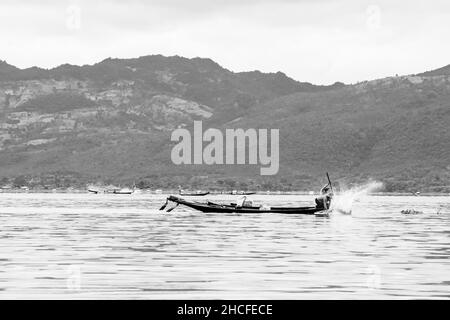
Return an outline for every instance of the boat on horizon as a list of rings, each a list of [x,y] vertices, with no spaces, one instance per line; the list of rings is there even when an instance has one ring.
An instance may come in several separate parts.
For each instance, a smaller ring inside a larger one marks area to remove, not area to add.
[[[233,190],[224,194],[239,195],[252,195],[256,194],[256,192],[250,191],[241,191]]]
[[[105,190],[99,187],[92,186],[88,186],[87,189],[88,192],[90,193],[97,194],[101,193],[105,193]]]
[[[181,190],[181,186],[179,186],[178,192],[180,196],[204,196],[210,194],[210,192],[198,190],[195,192],[185,192],[182,188]]]
[[[133,187],[133,189],[126,187],[123,188],[109,185],[111,186],[106,187],[90,186],[87,187],[87,191],[94,194],[98,194],[102,193],[107,194],[131,194],[135,192],[135,187]]]
[[[133,189],[131,189],[126,187],[124,188],[119,189],[115,189],[111,192],[114,194],[133,194],[135,191],[134,187]]]

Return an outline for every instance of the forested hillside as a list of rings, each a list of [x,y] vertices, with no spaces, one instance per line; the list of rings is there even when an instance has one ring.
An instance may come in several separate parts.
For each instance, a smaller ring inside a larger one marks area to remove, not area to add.
[[[82,187],[87,183],[135,184],[147,188],[174,188],[181,184],[186,188],[276,190],[311,190],[322,184],[325,170],[343,184],[364,182],[371,178],[385,182],[385,191],[417,191],[450,192],[450,74],[447,67],[417,75],[393,77],[349,85],[338,83],[331,86],[320,86],[294,80],[281,72],[269,74],[258,71],[235,73],[220,66],[211,59],[172,57],[158,55],[129,59],[107,59],[97,64],[83,66],[63,65],[50,70],[36,68],[20,69],[0,61],[0,185],[13,187],[50,188]],[[280,130],[280,172],[275,176],[259,176],[259,166],[216,165],[176,166],[169,159],[174,142],[170,142],[171,131],[179,127],[191,128],[194,120],[202,120],[205,128],[263,128]]]

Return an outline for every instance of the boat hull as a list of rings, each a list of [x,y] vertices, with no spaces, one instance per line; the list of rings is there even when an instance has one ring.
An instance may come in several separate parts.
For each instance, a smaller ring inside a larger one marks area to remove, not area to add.
[[[209,192],[205,192],[201,193],[180,193],[180,196],[204,196],[210,194]]]
[[[209,213],[234,213],[253,214],[268,213],[291,214],[300,214],[313,215],[318,212],[323,211],[323,209],[315,207],[274,207],[266,208],[262,207],[246,206],[240,207],[232,205],[225,205],[214,203],[204,203],[192,201],[187,201],[181,198],[173,196],[171,196],[167,199],[180,205],[184,205],[191,208],[202,212]]]

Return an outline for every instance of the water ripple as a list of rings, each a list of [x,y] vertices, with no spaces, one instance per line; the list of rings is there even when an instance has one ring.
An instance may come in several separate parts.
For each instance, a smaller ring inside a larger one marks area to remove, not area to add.
[[[450,229],[450,197],[365,197],[356,203],[352,216],[319,217],[271,214],[251,215],[221,214],[204,214],[180,207],[168,214],[158,210],[165,196],[147,195],[33,194],[10,194],[2,193],[0,199],[0,298],[54,298],[113,299],[118,298],[141,299],[153,298],[224,299],[230,298],[265,299],[320,299],[450,298]],[[299,205],[312,202],[308,196],[256,196],[252,197],[255,202],[264,201],[272,205]],[[405,207],[423,211],[421,215],[409,216],[399,213]],[[210,196],[211,201],[218,201],[218,197]]]

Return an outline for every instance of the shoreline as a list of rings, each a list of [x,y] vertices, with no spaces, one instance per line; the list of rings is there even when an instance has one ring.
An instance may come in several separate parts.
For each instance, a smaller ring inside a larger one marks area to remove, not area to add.
[[[33,189],[29,190],[11,189],[0,189],[0,193],[8,194],[27,193],[44,194],[44,193],[67,194],[91,194],[86,190],[59,190]],[[424,192],[419,195],[415,195],[411,193],[403,192],[377,192],[375,193],[369,193],[366,195],[373,196],[410,196],[419,197],[428,196],[426,197],[435,196],[450,196],[450,193],[442,193]],[[245,195],[248,197],[254,195],[256,196],[261,195],[300,195],[315,196],[319,194],[316,192],[312,193],[308,191],[251,191],[257,193],[250,195]],[[140,190],[133,194],[137,194],[174,195],[178,195],[178,190],[172,190],[171,189],[158,191],[154,190]],[[223,193],[219,191],[211,191],[209,195],[196,197],[204,197],[217,195],[236,196],[244,196],[240,194]],[[107,193],[98,193],[103,194],[119,195],[121,194]],[[93,195],[97,194],[91,193]]]

